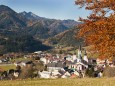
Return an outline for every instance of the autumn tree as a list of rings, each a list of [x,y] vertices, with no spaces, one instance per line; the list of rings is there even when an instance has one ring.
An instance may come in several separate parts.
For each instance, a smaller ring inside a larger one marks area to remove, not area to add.
[[[111,58],[115,57],[115,0],[76,0],[75,3],[77,5],[81,8],[85,8],[86,10],[90,10],[91,12],[91,13],[87,18],[87,19],[80,18],[80,22],[81,21],[84,23],[80,25],[79,37],[85,38],[84,39],[86,44],[94,46],[92,48],[92,50],[95,52],[99,53],[100,57],[103,58],[107,58],[111,59]]]

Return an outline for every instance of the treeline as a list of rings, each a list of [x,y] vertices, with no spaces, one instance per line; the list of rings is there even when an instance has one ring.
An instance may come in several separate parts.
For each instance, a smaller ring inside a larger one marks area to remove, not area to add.
[[[10,36],[5,38],[1,38],[0,41],[0,46],[3,48],[0,50],[1,52],[0,53],[13,52],[33,52],[39,50],[43,50],[43,51],[52,48],[48,46],[42,44],[42,42],[34,39],[31,35],[27,34],[23,35],[25,34],[21,35],[23,34],[19,35]]]

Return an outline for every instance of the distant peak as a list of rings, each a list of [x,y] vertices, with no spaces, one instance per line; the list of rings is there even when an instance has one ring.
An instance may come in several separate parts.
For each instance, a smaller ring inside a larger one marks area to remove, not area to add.
[[[0,8],[5,9],[11,9],[9,7],[4,5],[0,5]]]
[[[7,12],[14,13],[16,11],[14,11],[9,7],[4,5],[0,5],[0,12]]]
[[[34,17],[39,17],[37,15],[31,12],[29,12],[27,13]]]
[[[25,11],[21,12],[21,14],[26,15],[27,13],[28,12]]]
[[[1,5],[0,6],[1,7],[7,7],[9,6]]]
[[[34,15],[38,16],[37,15],[31,12],[30,12],[22,11],[24,12],[20,12],[25,15],[27,14],[33,16],[33,15],[36,16]]]
[[[22,11],[24,12],[20,12],[23,13],[28,13],[26,11]]]
[[[33,14],[32,12],[28,12],[28,13]]]

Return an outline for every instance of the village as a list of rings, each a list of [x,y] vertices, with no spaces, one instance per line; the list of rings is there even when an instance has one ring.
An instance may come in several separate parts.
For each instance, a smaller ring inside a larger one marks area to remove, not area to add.
[[[82,50],[80,46],[78,50],[77,51],[77,55],[76,53],[70,54],[72,53],[60,54],[54,54],[46,53],[41,51],[37,51],[33,53],[24,55],[25,54],[17,54],[13,55],[5,54],[3,57],[5,58],[1,58],[0,61],[0,65],[13,65],[17,68],[16,69],[12,69],[6,70],[5,71],[1,69],[0,68],[1,77],[0,75],[1,80],[8,79],[13,80],[11,79],[16,79],[20,78],[20,75],[23,78],[50,78],[54,79],[59,78],[76,78],[93,77],[103,77],[103,72],[105,68],[109,66],[110,67],[114,68],[115,66],[115,65],[114,61],[110,61],[106,59],[102,60],[98,58],[88,58],[86,49],[85,51],[84,49],[84,54],[82,54]],[[23,56],[23,60],[19,60],[21,56],[22,58]],[[16,59],[17,58],[19,59],[16,61],[12,59]]]

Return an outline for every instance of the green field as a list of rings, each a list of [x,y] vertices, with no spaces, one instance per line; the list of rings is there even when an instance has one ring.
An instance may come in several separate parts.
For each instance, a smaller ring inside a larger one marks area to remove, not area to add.
[[[9,70],[10,69],[16,69],[16,66],[13,64],[9,65],[5,64],[7,65],[0,65],[0,68],[5,71]]]
[[[11,62],[18,62],[16,61],[20,62],[19,61],[31,60],[33,59],[29,58],[25,58],[27,59],[23,58],[14,58],[16,59],[12,59]]]
[[[0,81],[0,86],[115,86],[115,78],[84,78],[82,79],[34,79],[30,80],[32,79],[24,80],[19,80],[5,81]]]

